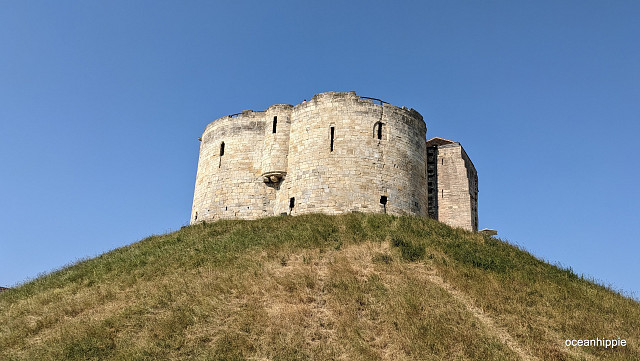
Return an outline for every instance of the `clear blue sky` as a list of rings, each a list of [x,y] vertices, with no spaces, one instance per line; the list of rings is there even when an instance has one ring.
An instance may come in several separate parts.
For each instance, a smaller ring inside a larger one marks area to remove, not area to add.
[[[501,237],[552,263],[559,263],[604,284],[640,296],[640,207],[638,145],[640,130],[640,3],[636,1],[434,1],[423,2],[261,1],[126,1],[0,1],[0,285],[11,286],[62,266],[188,223],[196,172],[200,136],[206,124],[218,117],[247,109],[262,110],[274,103],[296,104],[322,91],[352,91],[418,110],[427,121],[428,135],[461,141],[479,171],[479,226],[498,229]]]

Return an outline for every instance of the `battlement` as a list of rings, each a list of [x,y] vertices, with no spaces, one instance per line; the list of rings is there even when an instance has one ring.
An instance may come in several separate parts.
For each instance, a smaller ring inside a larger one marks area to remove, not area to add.
[[[311,99],[296,105],[275,104],[262,111],[248,110],[219,118],[208,125],[202,135],[191,222],[236,218],[249,219],[282,214],[326,213],[335,214],[353,211],[428,216],[427,157],[426,125],[421,115],[415,110],[396,106],[379,99],[358,96],[355,92],[331,92],[315,94]]]

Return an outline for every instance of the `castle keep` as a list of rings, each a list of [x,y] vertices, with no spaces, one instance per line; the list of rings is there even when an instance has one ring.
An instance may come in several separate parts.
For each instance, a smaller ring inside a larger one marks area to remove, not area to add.
[[[315,95],[311,100],[294,106],[281,104],[273,105],[264,111],[248,111],[220,118],[207,125],[202,136],[191,218],[191,223],[221,219],[249,219],[284,214],[364,212],[403,215],[429,216],[452,226],[477,231],[477,174],[473,164],[459,143],[441,138],[426,139],[426,125],[421,115],[413,109],[402,108],[374,99],[357,96],[355,92],[328,92]]]

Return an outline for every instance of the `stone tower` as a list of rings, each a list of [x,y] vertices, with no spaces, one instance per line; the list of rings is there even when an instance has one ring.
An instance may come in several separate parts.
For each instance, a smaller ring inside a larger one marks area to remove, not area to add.
[[[360,97],[354,92],[328,92],[315,95],[310,101],[295,105],[273,105],[264,111],[248,111],[219,118],[208,125],[201,138],[200,153],[191,218],[191,223],[221,219],[249,219],[284,214],[364,212],[424,216],[429,216],[430,189],[427,185],[427,158],[426,125],[421,115],[413,109],[401,108],[376,99]],[[455,217],[437,213],[435,217],[453,225],[471,230],[477,230],[477,212],[468,201],[466,212],[473,215],[475,223],[456,222],[465,217]],[[468,181],[455,178],[463,175],[453,167],[452,174],[431,180],[464,183]],[[463,203],[449,207],[444,200],[438,200],[437,209],[463,210]],[[460,146],[461,154],[468,159]]]
[[[436,137],[427,141],[428,197],[429,216],[449,225],[474,231],[478,230],[477,201],[478,197],[478,179],[476,169],[460,143]]]

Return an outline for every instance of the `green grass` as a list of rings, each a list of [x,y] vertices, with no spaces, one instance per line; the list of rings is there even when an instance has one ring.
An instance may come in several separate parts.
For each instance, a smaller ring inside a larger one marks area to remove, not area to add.
[[[496,329],[506,332],[526,353],[541,360],[640,360],[640,303],[550,264],[498,239],[451,228],[430,219],[361,214],[348,214],[339,216],[313,215],[268,218],[254,221],[226,221],[190,226],[169,234],[152,237],[65,268],[0,294],[0,359],[15,360],[331,360],[518,360],[519,354],[501,341]],[[567,349],[564,339],[625,338],[629,346],[614,349],[594,348]],[[434,274],[470,301],[468,305],[430,277]],[[494,326],[478,318],[471,307],[482,310]]]

